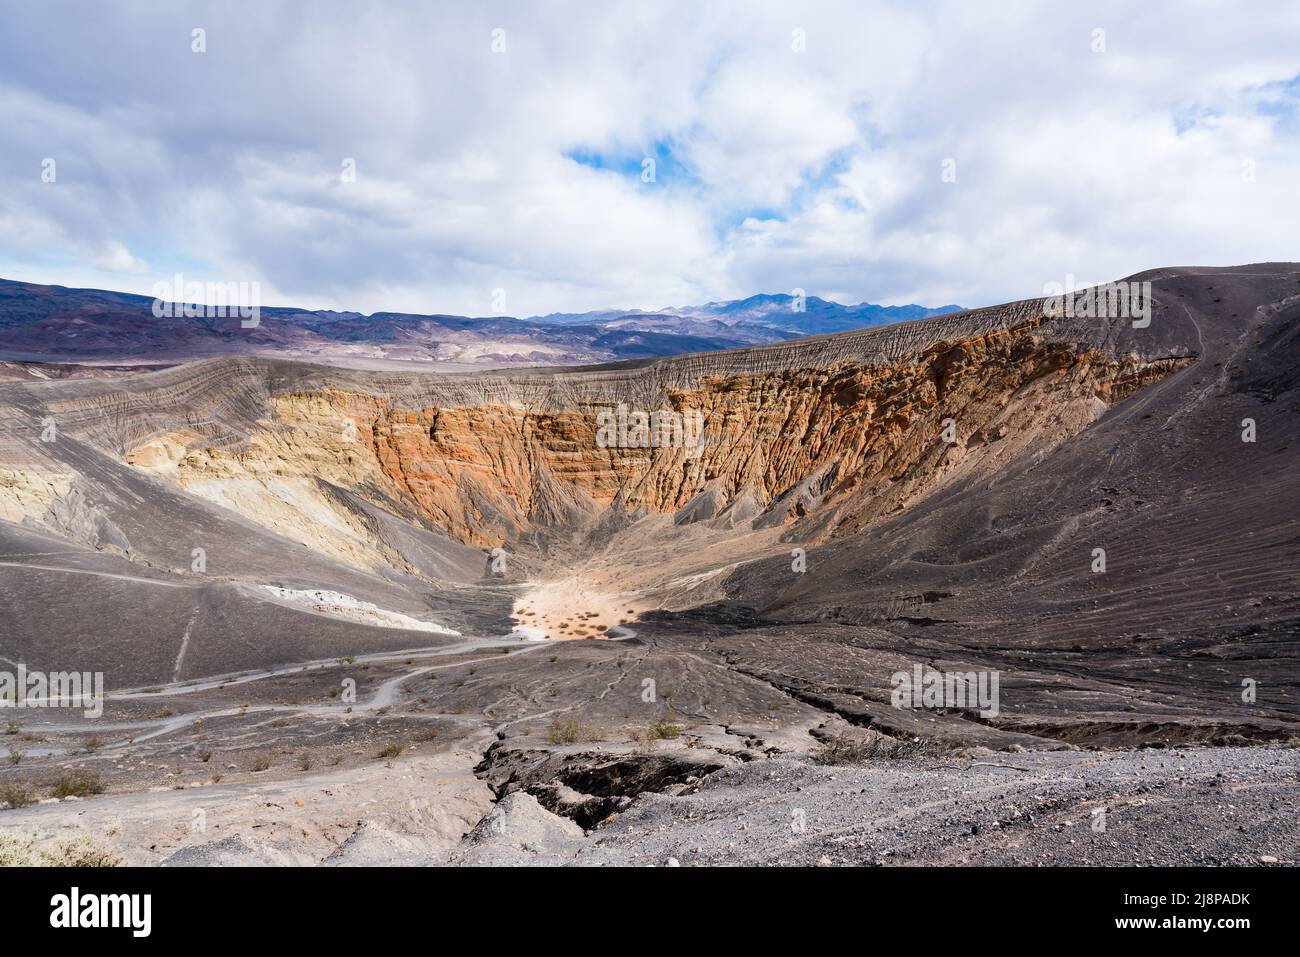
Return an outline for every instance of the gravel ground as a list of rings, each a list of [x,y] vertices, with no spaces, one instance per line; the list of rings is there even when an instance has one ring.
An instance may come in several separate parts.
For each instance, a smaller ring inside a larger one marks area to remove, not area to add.
[[[512,856],[511,863],[612,865],[1224,865],[1296,864],[1300,853],[1300,749],[1226,748],[1111,752],[1067,752],[976,755],[970,758],[885,760],[861,766],[825,766],[787,758],[757,761],[713,773],[679,795],[646,794],[575,847],[569,840],[552,845],[524,842],[527,853]],[[480,832],[462,844],[462,863],[500,863],[491,835]]]

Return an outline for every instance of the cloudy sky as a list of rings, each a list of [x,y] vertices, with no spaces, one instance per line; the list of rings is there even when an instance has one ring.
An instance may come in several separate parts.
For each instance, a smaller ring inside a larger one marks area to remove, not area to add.
[[[264,305],[520,315],[610,307],[655,308],[795,289],[842,301],[985,304],[1034,295],[1070,275],[1098,282],[1156,266],[1300,259],[1300,2],[1167,3],[775,2],[426,3],[112,2],[48,2],[0,7],[0,277],[148,293],[158,279],[260,282]]]

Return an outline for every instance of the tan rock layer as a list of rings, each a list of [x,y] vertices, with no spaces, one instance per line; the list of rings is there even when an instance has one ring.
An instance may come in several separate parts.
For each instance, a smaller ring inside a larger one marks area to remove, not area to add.
[[[934,343],[895,362],[844,361],[824,368],[798,368],[700,377],[692,388],[665,389],[670,410],[703,413],[703,445],[694,457],[684,448],[600,448],[596,416],[610,406],[576,398],[568,409],[542,412],[515,402],[447,407],[401,408],[385,397],[332,388],[273,396],[273,418],[236,447],[212,447],[161,458],[182,484],[231,478],[277,481],[320,479],[357,491],[374,501],[402,502],[463,543],[495,547],[540,526],[579,522],[621,499],[627,507],[665,512],[700,506],[696,517],[780,523],[804,519],[804,537],[815,540],[855,530],[958,479],[991,472],[1024,455],[1040,455],[1087,426],[1109,406],[1193,360],[1115,357],[1041,337],[1038,319],[961,340]],[[142,464],[160,460],[157,451],[133,456]]]

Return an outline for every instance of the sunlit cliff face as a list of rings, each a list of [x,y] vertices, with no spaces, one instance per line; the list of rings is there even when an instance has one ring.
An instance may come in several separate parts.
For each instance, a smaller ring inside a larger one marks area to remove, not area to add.
[[[848,359],[821,367],[702,374],[688,387],[665,386],[658,409],[698,419],[700,432],[690,443],[612,444],[599,433],[616,402],[638,410],[635,397],[578,395],[545,408],[497,394],[472,403],[448,404],[334,388],[274,394],[267,414],[243,438],[216,442],[194,430],[175,429],[128,447],[125,460],[307,545],[361,567],[407,566],[400,552],[335,491],[341,488],[407,521],[430,525],[465,544],[489,549],[538,534],[567,534],[592,525],[610,508],[673,515],[678,524],[707,523],[740,529],[785,526],[799,540],[818,541],[852,532],[962,477],[989,473],[1026,454],[1041,455],[1086,427],[1110,405],[1186,364],[1190,360],[1122,358],[1048,341],[1037,333],[1040,318],[971,338],[934,342],[891,362]]]

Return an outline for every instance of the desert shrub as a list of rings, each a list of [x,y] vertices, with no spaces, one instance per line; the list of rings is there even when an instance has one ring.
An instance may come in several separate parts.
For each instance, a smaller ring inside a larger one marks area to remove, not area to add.
[[[595,728],[571,717],[565,718],[556,717],[552,722],[548,730],[548,740],[553,744],[566,744],[582,742],[592,742],[601,740],[601,735]]]
[[[251,766],[252,772],[261,772],[267,770],[271,765],[271,757],[266,754],[259,754],[254,759]]]
[[[78,768],[67,771],[51,784],[51,796],[62,799],[68,797],[78,797],[82,798],[102,793],[105,789],[97,773],[88,769]]]
[[[0,867],[16,867],[31,866],[35,865],[34,837],[14,833],[0,832]]]
[[[111,848],[99,843],[87,833],[58,840],[40,849],[35,848],[35,835],[0,832],[0,867],[112,867],[123,866],[125,862],[121,856]]]
[[[0,805],[12,809],[20,808],[34,804],[37,800],[33,788],[25,782],[17,781],[9,781],[0,786]]]
[[[115,850],[99,843],[87,833],[59,841],[39,851],[37,863],[41,866],[58,867],[92,867],[96,868],[125,866],[125,861]]]
[[[667,718],[664,718],[652,723],[647,730],[646,736],[648,740],[664,740],[677,738],[681,732],[680,728]]]
[[[398,757],[405,749],[404,743],[393,741],[385,745],[375,756],[379,759],[388,759]]]

